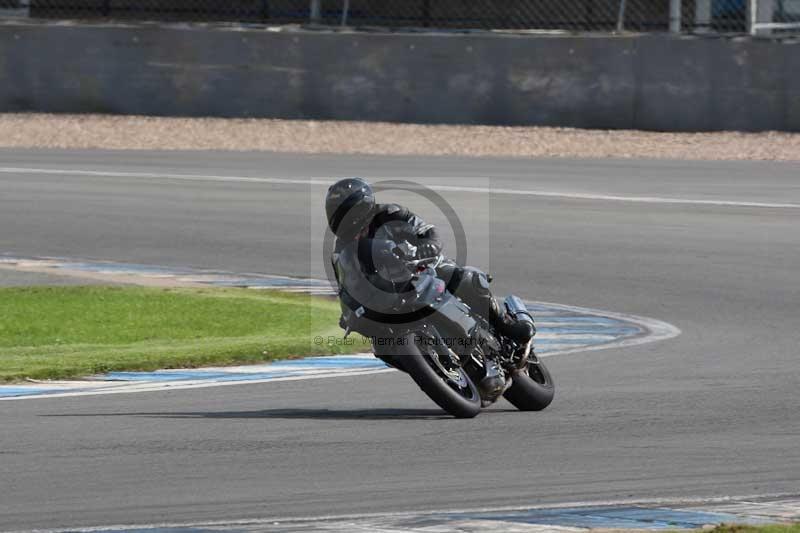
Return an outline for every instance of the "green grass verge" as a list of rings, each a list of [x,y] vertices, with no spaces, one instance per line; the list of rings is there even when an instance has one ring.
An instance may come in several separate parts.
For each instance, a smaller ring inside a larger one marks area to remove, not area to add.
[[[41,379],[59,379],[113,371],[162,369],[253,363],[294,356],[335,354],[369,347],[362,344],[347,346],[314,343],[314,337],[342,336],[338,327],[339,305],[332,300],[297,294],[237,289],[170,289],[95,286],[91,287],[33,287],[0,289],[0,381],[14,381],[26,378]]]

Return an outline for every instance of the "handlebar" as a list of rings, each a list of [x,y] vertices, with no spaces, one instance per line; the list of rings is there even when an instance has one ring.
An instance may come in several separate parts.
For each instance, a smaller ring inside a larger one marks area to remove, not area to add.
[[[442,254],[426,258],[412,259],[406,259],[416,255],[418,248],[407,241],[400,242],[402,243],[395,244],[393,252],[396,257],[402,261],[404,261],[407,267],[412,270],[419,270],[422,265],[427,265],[432,264],[434,269],[437,267],[443,262],[444,258]]]
[[[433,263],[433,269],[439,266],[443,260],[443,255],[439,253],[439,255],[431,257],[408,261],[407,264],[411,267],[418,267],[421,265],[429,263]]]

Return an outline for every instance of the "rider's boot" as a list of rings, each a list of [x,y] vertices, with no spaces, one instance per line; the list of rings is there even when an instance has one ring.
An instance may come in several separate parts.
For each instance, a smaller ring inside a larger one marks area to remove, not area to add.
[[[521,345],[525,345],[534,337],[536,330],[533,321],[519,320],[506,313],[502,312],[493,297],[489,315],[490,322],[500,334],[507,337]]]
[[[521,320],[509,313],[502,313],[495,299],[490,296],[488,317],[491,324],[499,334],[512,340],[521,346],[527,346],[536,332],[532,318],[527,314],[528,320]],[[486,358],[486,374],[479,384],[481,395],[484,401],[484,406],[493,403],[506,389],[510,383],[505,376],[505,372],[501,369],[498,361]]]
[[[501,311],[490,290],[491,277],[477,269],[466,267],[458,267],[452,262],[439,267],[440,276],[448,282],[448,289],[461,298],[481,315],[488,318],[490,323],[500,334],[513,340],[521,345],[526,345],[536,333],[532,318],[528,315],[530,321],[522,320]],[[523,306],[520,301],[521,313],[526,314]]]

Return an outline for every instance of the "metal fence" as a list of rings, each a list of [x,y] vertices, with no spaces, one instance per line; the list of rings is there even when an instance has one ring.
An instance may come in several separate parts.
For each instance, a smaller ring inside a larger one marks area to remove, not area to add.
[[[747,33],[755,35],[771,35],[800,31],[800,0],[405,0],[0,0],[0,16],[17,16],[54,19],[104,19],[178,21],[211,21],[274,24],[310,24],[361,27],[521,30],[557,30],[575,32],[649,31]]]

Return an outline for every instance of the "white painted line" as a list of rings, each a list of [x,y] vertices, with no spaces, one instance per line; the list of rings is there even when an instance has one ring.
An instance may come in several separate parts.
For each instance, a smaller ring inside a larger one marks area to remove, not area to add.
[[[775,208],[800,209],[800,204],[788,203],[754,202],[717,199],[696,199],[646,196],[608,195],[601,194],[554,191],[525,190],[497,188],[461,187],[454,186],[434,185],[430,189],[441,191],[468,192],[487,194],[517,195],[584,200],[623,202],[654,204],[690,205],[728,207]]]
[[[50,169],[19,167],[0,167],[0,173],[15,174],[21,173],[26,174],[109,177],[115,177],[141,179],[157,179],[212,182],[235,182],[296,185],[328,185],[332,183],[331,179],[303,179],[251,177],[214,175],[179,174],[114,171],[106,171],[75,169]]]
[[[794,203],[766,202],[756,202],[720,199],[701,199],[649,196],[611,195],[603,194],[521,189],[453,186],[442,185],[425,185],[430,189],[436,191],[537,197],[652,204],[763,208],[800,209],[800,204]],[[140,179],[255,183],[273,184],[329,186],[337,177],[300,179],[212,175],[176,174],[162,174],[133,172],[86,170],[54,169],[15,167],[0,167],[0,173],[13,174],[28,173],[26,174],[113,177]],[[421,176],[407,179],[426,179]],[[384,179],[380,179],[375,182],[379,183]]]
[[[590,507],[642,506],[652,507],[669,506],[673,508],[677,506],[691,506],[733,503],[755,499],[775,499],[795,497],[796,493],[772,493],[768,494],[713,497],[695,497],[645,499],[637,498],[610,500],[567,502],[549,505],[529,506],[505,506],[457,509],[443,509],[416,511],[310,516],[301,518],[295,517],[278,517],[235,520],[227,520],[188,522],[168,522],[144,524],[126,524],[79,528],[51,529],[50,533],[62,533],[78,531],[85,532],[96,532],[145,529],[165,529],[202,528],[270,526],[284,524],[293,524],[309,522],[359,521],[368,519],[428,517],[444,514],[477,514],[507,512],[520,512],[532,510],[564,509]],[[39,530],[21,530],[13,533],[31,533]]]
[[[257,380],[227,381],[210,381],[206,380],[165,382],[144,382],[131,385],[127,382],[103,382],[104,386],[95,389],[71,392],[67,390],[63,392],[25,396],[7,397],[0,397],[0,401],[35,400],[43,400],[57,398],[91,396],[113,394],[127,394],[147,392],[166,392],[178,390],[233,386],[252,385],[279,382],[350,377],[391,372],[396,372],[393,368],[358,370],[337,373],[333,372],[318,374],[307,374],[296,376],[268,378]],[[71,382],[76,386],[83,385],[90,388],[95,382],[88,381],[84,382]]]

